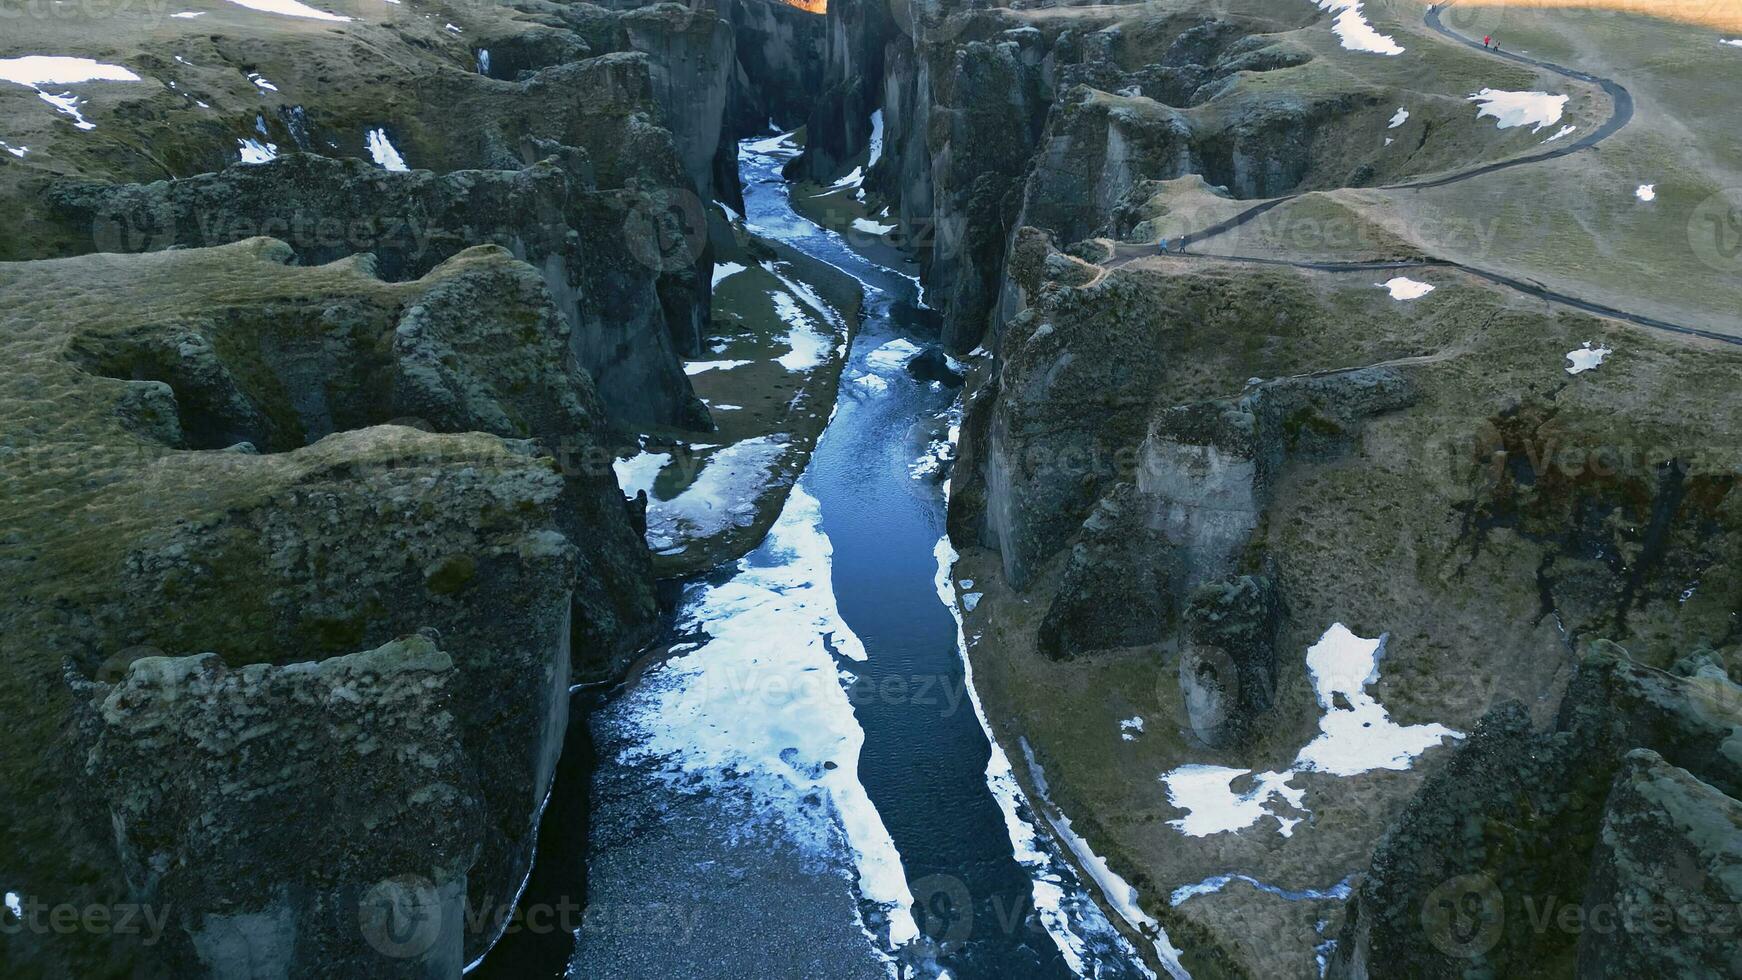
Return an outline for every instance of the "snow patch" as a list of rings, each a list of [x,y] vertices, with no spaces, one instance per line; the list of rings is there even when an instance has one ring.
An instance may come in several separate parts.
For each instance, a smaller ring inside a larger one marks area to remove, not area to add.
[[[1234,881],[1242,881],[1261,891],[1292,901],[1317,899],[1346,900],[1352,893],[1352,876],[1341,881],[1327,889],[1312,889],[1290,890],[1266,883],[1247,875],[1235,873],[1214,876],[1197,883],[1177,888],[1170,896],[1170,905],[1177,905],[1192,897],[1219,892]]]
[[[1570,96],[1536,92],[1516,92],[1484,88],[1481,92],[1468,96],[1467,100],[1479,104],[1478,119],[1488,116],[1496,118],[1498,128],[1503,130],[1535,123],[1532,133],[1539,132],[1548,126],[1560,121]]]
[[[874,167],[879,161],[883,152],[884,130],[883,110],[879,108],[871,115],[872,132],[869,139],[868,159],[866,164],[867,168]]]
[[[1655,184],[1642,184],[1637,187],[1635,194],[1636,198],[1643,202],[1650,202],[1655,201],[1656,196]]]
[[[383,127],[368,131],[366,138],[367,148],[374,163],[386,170],[396,172],[407,172],[408,168],[402,155],[392,144]]]
[[[61,113],[72,117],[76,128],[87,131],[96,128],[83,115],[79,108],[85,101],[70,91],[55,94],[41,90],[42,85],[68,85],[94,81],[134,82],[141,81],[140,76],[119,65],[101,63],[92,59],[66,56],[34,55],[0,60],[0,80],[34,89],[38,97]]]
[[[1577,127],[1570,125],[1565,125],[1553,135],[1543,140],[1543,143],[1555,142],[1576,131]]]
[[[263,142],[254,138],[238,139],[240,155],[240,163],[249,165],[265,163],[277,159],[278,155],[278,149],[275,143]]]
[[[1379,33],[1364,16],[1362,0],[1315,0],[1320,10],[1337,13],[1332,28],[1340,39],[1342,47],[1348,50],[1392,56],[1402,54],[1405,49],[1392,38]]]
[[[234,4],[254,11],[332,22],[350,22],[352,18],[319,10],[295,0],[228,0]]]
[[[1028,805],[1007,755],[997,740],[974,685],[973,666],[966,654],[966,641],[961,612],[956,604],[949,576],[958,556],[945,535],[933,549],[938,567],[934,582],[940,599],[956,622],[957,644],[964,670],[964,688],[990,748],[986,771],[987,786],[1002,812],[1015,859],[1029,875],[1035,912],[1074,976],[1083,977],[1098,975],[1085,967],[1092,958],[1084,936],[1107,938],[1123,946],[1119,936],[1094,903],[1065,893],[1065,871],[1048,851],[1027,812]],[[972,580],[964,580],[964,587],[971,587]]]
[[[1400,127],[1407,121],[1410,116],[1409,111],[1405,108],[1400,107],[1393,116],[1389,123],[1388,128],[1393,129]]]
[[[1308,771],[1348,777],[1377,769],[1406,770],[1417,756],[1448,739],[1463,739],[1463,734],[1438,724],[1400,726],[1391,720],[1386,709],[1365,690],[1377,680],[1387,636],[1369,640],[1356,635],[1341,623],[1334,623],[1307,652],[1306,663],[1321,710],[1320,734],[1301,749],[1289,769],[1282,772],[1269,771],[1253,776],[1250,789],[1234,790],[1234,781],[1251,775],[1251,770],[1196,764],[1183,765],[1161,776],[1171,803],[1188,814],[1169,823],[1191,837],[1246,829],[1267,816],[1277,819],[1281,835],[1289,837],[1301,818],[1272,809],[1273,800],[1305,813],[1304,789],[1290,784],[1295,774]]]
[[[1138,933],[1152,938],[1156,955],[1170,976],[1178,980],[1190,980],[1189,975],[1180,962],[1181,950],[1173,946],[1162,925],[1142,910],[1137,890],[1111,869],[1105,860],[1094,852],[1086,840],[1073,831],[1071,820],[1047,799],[1047,786],[1044,773],[1025,738],[1020,743],[1047,817],[1055,832],[1076,857],[1078,863],[1097,885],[1109,905]]]
[[[633,498],[638,492],[645,491],[651,495],[653,486],[659,473],[673,458],[670,453],[652,453],[644,451],[631,458],[613,461],[613,469],[622,493]]]
[[[684,373],[689,376],[695,376],[713,370],[728,371],[752,363],[750,360],[717,360],[713,361],[692,361],[684,364]]]
[[[876,236],[882,236],[898,229],[898,224],[882,224],[874,220],[866,218],[853,218],[852,227],[859,231]]]
[[[864,646],[840,616],[831,586],[832,545],[822,528],[819,502],[797,484],[758,554],[741,560],[730,580],[701,587],[683,611],[683,632],[706,631],[705,643],[650,670],[622,710],[645,737],[624,753],[624,763],[650,766],[676,792],[745,793],[774,813],[797,845],[826,859],[848,850],[862,899],[879,906],[888,923],[887,946],[896,949],[918,938],[906,875],[891,836],[860,781],[857,767],[864,736],[839,677],[837,656],[864,661]]]
[[[747,266],[733,262],[715,263],[712,275],[712,286],[717,288],[723,280],[733,275],[747,270]]]
[[[785,341],[790,349],[776,360],[789,371],[800,372],[813,370],[826,362],[833,347],[833,338],[817,331],[812,321],[791,295],[784,291],[771,292],[776,315],[789,326]]]
[[[685,542],[751,524],[756,514],[756,499],[766,487],[776,464],[786,451],[785,436],[777,434],[744,440],[723,448],[708,458],[694,481],[671,500],[649,500],[647,542],[656,551],[670,549]]]
[[[1590,342],[1585,342],[1581,348],[1568,352],[1565,356],[1570,363],[1565,370],[1570,375],[1576,375],[1594,369],[1602,364],[1607,357],[1613,353],[1612,349],[1601,346],[1595,346]]]
[[[1404,301],[1417,299],[1433,291],[1436,287],[1430,284],[1410,279],[1406,277],[1394,277],[1379,286],[1388,290],[1392,298],[1396,300]]]

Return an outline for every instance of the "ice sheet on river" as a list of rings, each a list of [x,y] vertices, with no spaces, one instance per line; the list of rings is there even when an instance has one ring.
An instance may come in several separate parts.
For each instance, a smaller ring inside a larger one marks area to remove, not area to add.
[[[748,833],[773,835],[822,866],[849,867],[867,909],[866,927],[887,950],[897,948],[917,937],[906,878],[891,837],[857,777],[863,735],[840,679],[842,662],[864,660],[864,647],[839,616],[831,583],[832,546],[822,530],[819,502],[798,484],[762,547],[740,562],[730,579],[702,586],[685,601],[682,627],[708,633],[707,641],[651,670],[632,693],[609,709],[620,724],[640,736],[620,751],[619,763],[648,768],[675,791],[743,799],[759,817],[741,829]]]

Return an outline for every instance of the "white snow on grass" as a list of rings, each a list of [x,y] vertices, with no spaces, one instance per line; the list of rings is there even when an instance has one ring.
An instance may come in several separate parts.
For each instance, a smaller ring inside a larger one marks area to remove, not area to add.
[[[1725,39],[1720,41],[1720,44],[1742,48],[1742,39]]]
[[[1555,133],[1543,140],[1543,143],[1555,142],[1576,131],[1577,127],[1572,125],[1565,125]]]
[[[1388,290],[1392,298],[1396,300],[1404,301],[1417,299],[1433,291],[1436,287],[1430,284],[1399,276],[1378,285]]]
[[[1400,107],[1389,121],[1388,128],[1393,129],[1400,127],[1407,121],[1410,116],[1409,111],[1405,108]]]
[[[834,346],[834,338],[818,331],[812,321],[791,295],[784,291],[773,291],[771,295],[776,315],[789,326],[785,341],[790,349],[776,360],[787,370],[797,372],[810,371],[826,363]]]
[[[1277,819],[1282,836],[1290,836],[1302,817],[1280,812],[1272,806],[1276,801],[1304,814],[1305,790],[1290,784],[1296,773],[1315,772],[1347,777],[1379,769],[1407,770],[1425,750],[1465,736],[1439,724],[1401,726],[1392,721],[1384,707],[1365,690],[1379,679],[1379,664],[1388,637],[1360,638],[1341,623],[1334,623],[1307,652],[1306,663],[1321,710],[1318,736],[1301,748],[1290,768],[1282,772],[1269,771],[1252,776],[1249,789],[1235,790],[1233,783],[1250,775],[1252,770],[1195,764],[1183,765],[1161,776],[1171,803],[1188,814],[1169,823],[1189,837],[1243,830],[1267,816]]]
[[[1362,11],[1363,0],[1316,0],[1319,9],[1336,13],[1332,28],[1340,39],[1342,47],[1348,50],[1392,56],[1402,54],[1405,49],[1392,38],[1379,33],[1366,18]]]
[[[1265,816],[1274,816],[1280,821],[1286,819],[1267,808],[1267,804],[1276,796],[1296,809],[1303,809],[1304,790],[1289,785],[1292,773],[1268,771],[1254,777],[1252,789],[1242,792],[1233,791],[1231,783],[1236,779],[1250,775],[1253,770],[1189,763],[1162,776],[1171,804],[1188,812],[1185,817],[1168,822],[1187,836],[1203,836],[1242,829],[1256,823]],[[1280,827],[1288,837],[1292,829],[1291,823]]]
[[[366,136],[367,148],[374,163],[386,170],[396,172],[405,172],[409,170],[402,155],[392,144],[383,128],[376,128],[368,132]]]
[[[668,453],[652,453],[644,451],[631,458],[614,461],[613,467],[620,489],[626,496],[633,497],[640,491],[646,491],[651,495],[654,483],[659,473],[674,458]]]
[[[95,81],[135,82],[141,80],[140,76],[119,65],[101,63],[92,59],[76,57],[34,55],[14,58],[0,59],[0,80],[34,88],[43,85],[64,85]]]
[[[829,185],[829,190],[833,190],[848,187],[860,187],[864,177],[863,168],[856,167],[850,172]]]
[[[740,272],[746,271],[747,266],[733,262],[715,263],[713,271],[711,285],[716,288],[727,278]]]
[[[42,91],[41,85],[62,86],[96,81],[129,82],[141,81],[140,76],[119,65],[101,63],[92,59],[66,56],[32,55],[14,58],[0,59],[0,80],[34,89],[38,97],[61,113],[73,118],[75,127],[81,130],[92,130],[96,126],[85,118],[79,108],[85,101],[70,91],[55,93]]]
[[[275,85],[266,79],[259,72],[251,73],[247,76],[250,82],[263,91],[279,91]]]
[[[254,11],[332,22],[349,22],[352,18],[319,10],[295,0],[228,0],[234,4]]]
[[[1650,202],[1655,201],[1656,196],[1655,184],[1642,184],[1637,187],[1635,194],[1636,198],[1643,202]]]
[[[28,146],[14,146],[4,141],[0,141],[0,148],[13,155],[19,158],[24,158],[29,151]]]
[[[1170,976],[1178,980],[1190,980],[1189,974],[1180,962],[1181,950],[1173,946],[1164,928],[1141,908],[1138,891],[1110,868],[1105,859],[1095,853],[1086,840],[1073,830],[1071,820],[1047,798],[1048,791],[1044,773],[1025,738],[1020,743],[1045,814],[1056,834],[1076,857],[1078,864],[1095,882],[1108,904],[1138,933],[1152,938],[1156,956]]]
[[[894,338],[865,355],[865,363],[871,367],[888,370],[904,368],[908,360],[921,351],[918,346],[904,338]]]
[[[693,376],[714,370],[731,370],[752,363],[750,360],[716,360],[712,361],[692,361],[684,364],[684,371],[686,375]]]
[[[1496,118],[1498,128],[1502,130],[1534,124],[1533,134],[1561,120],[1569,96],[1537,92],[1516,92],[1485,88],[1480,92],[1469,96],[1467,100],[1479,104],[1478,119],[1488,116]]]
[[[876,236],[885,235],[897,229],[898,224],[883,224],[871,219],[861,217],[852,219],[852,227],[856,230]]]
[[[767,261],[761,263],[761,267],[779,280],[786,289],[830,324],[844,329],[845,323],[833,306],[824,301],[808,283],[788,276],[781,270],[788,267],[786,263]]]
[[[1144,719],[1140,716],[1133,716],[1132,718],[1120,720],[1119,724],[1122,740],[1129,741],[1135,741],[1137,734],[1144,732]]]
[[[462,29],[450,22],[444,24],[444,29],[456,35],[462,33]]]
[[[175,19],[193,19],[205,15],[205,11],[184,11],[170,15]]]
[[[240,163],[249,165],[265,163],[277,159],[278,151],[276,144],[250,138],[238,140],[240,155]]]
[[[1595,346],[1590,342],[1585,342],[1581,348],[1569,352],[1565,355],[1570,364],[1565,370],[1570,375],[1577,375],[1600,366],[1613,350],[1607,347]]]
[[[682,611],[684,632],[706,630],[708,640],[649,671],[625,708],[627,718],[645,737],[623,753],[625,763],[650,766],[676,792],[745,795],[771,815],[796,844],[826,861],[848,851],[861,898],[879,907],[888,923],[884,944],[893,951],[919,937],[906,876],[891,836],[860,781],[857,766],[864,737],[841,681],[836,656],[864,661],[864,647],[839,614],[831,583],[832,545],[821,526],[820,504],[797,484],[758,554],[741,560],[731,579],[702,587]]]
[[[753,523],[756,512],[755,500],[767,485],[775,466],[787,450],[786,436],[778,434],[744,440],[726,447],[708,457],[696,479],[671,500],[650,500],[648,511],[648,544],[656,551],[667,550],[697,539]]]
[[[1407,770],[1415,757],[1448,739],[1462,739],[1462,734],[1439,724],[1401,726],[1390,720],[1388,713],[1365,689],[1379,678],[1379,665],[1387,637],[1368,639],[1359,637],[1339,622],[1307,651],[1307,665],[1321,709],[1320,735],[1301,750],[1293,768],[1349,776],[1378,769]]]
[[[21,896],[15,892],[9,891],[5,893],[4,900],[5,907],[17,918],[22,919],[23,913]]]

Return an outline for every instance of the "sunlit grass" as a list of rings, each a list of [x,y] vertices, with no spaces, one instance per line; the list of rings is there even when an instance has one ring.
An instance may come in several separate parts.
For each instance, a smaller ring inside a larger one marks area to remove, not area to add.
[[[1489,7],[1517,10],[1532,9],[1565,9],[1570,11],[1627,13],[1653,16],[1673,21],[1725,30],[1742,31],[1742,4],[1734,0],[1454,0],[1456,8]]]

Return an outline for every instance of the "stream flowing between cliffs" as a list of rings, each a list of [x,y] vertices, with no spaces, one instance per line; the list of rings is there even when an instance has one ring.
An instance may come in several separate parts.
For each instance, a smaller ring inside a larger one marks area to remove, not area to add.
[[[927,314],[915,278],[869,259],[795,211],[779,168],[791,151],[765,140],[740,148],[747,226],[854,276],[865,288],[861,325],[848,356],[833,417],[774,527],[756,550],[729,568],[683,587],[673,652],[591,717],[597,764],[587,796],[586,910],[568,970],[572,977],[769,976],[1137,977],[1148,972],[1037,827],[1002,754],[988,741],[960,654],[958,624],[946,600],[943,489],[925,473],[950,431],[957,392],[910,378],[904,364],[927,335]],[[572,831],[546,820],[544,839]]]

